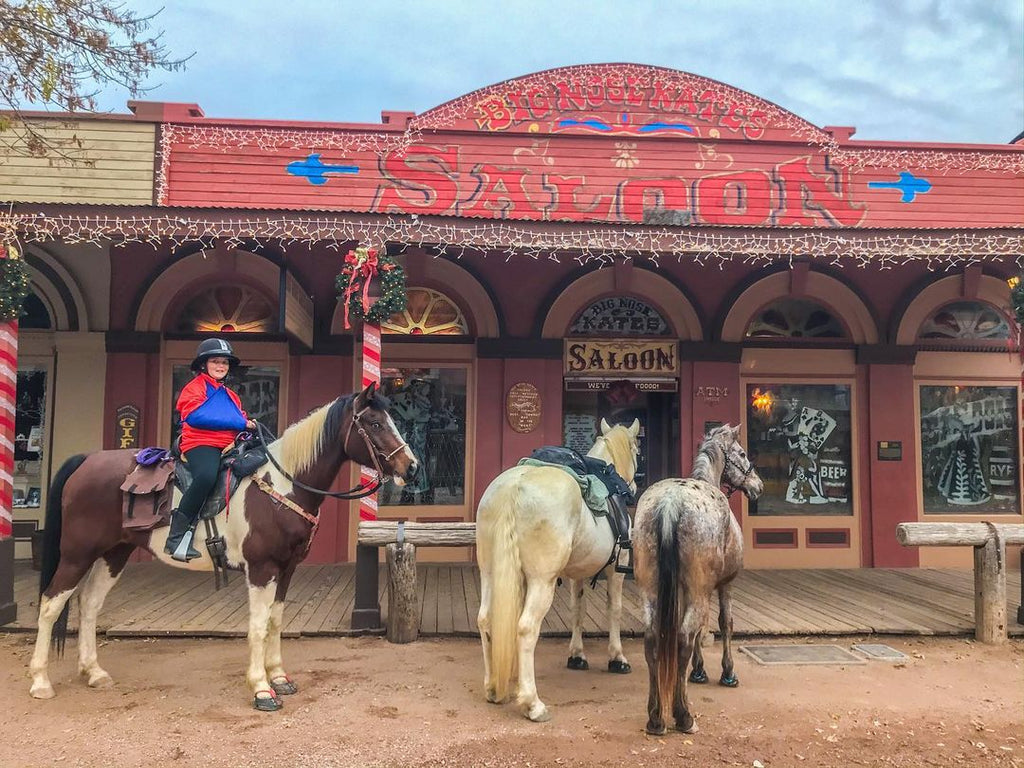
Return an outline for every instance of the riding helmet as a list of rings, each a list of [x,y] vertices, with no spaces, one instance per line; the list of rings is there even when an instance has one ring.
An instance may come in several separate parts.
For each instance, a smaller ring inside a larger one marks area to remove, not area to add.
[[[191,364],[191,370],[198,373],[205,370],[205,363],[207,359],[215,357],[223,357],[227,358],[232,369],[240,363],[239,358],[234,355],[232,347],[227,341],[217,338],[211,338],[202,341],[198,346],[195,358]]]

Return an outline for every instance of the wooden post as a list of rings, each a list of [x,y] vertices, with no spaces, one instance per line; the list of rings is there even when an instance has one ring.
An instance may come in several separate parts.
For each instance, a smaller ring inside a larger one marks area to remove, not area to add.
[[[414,642],[418,638],[419,624],[419,606],[417,584],[415,546],[406,542],[401,544],[393,543],[386,545],[386,556],[388,576],[388,615],[386,635],[389,642],[399,644]]]
[[[1020,602],[1018,606],[1016,619],[1018,624],[1024,625],[1024,547],[1020,551],[1020,558],[1019,571],[1022,576],[1021,583],[1021,589]]]
[[[14,321],[0,323],[0,625],[12,622],[17,618],[17,605],[14,599],[13,587],[14,579],[14,546],[12,517],[14,456],[15,416],[16,407],[18,324]]]
[[[992,535],[984,545],[974,547],[975,601],[975,634],[978,641],[990,644],[1003,644],[1007,638],[1005,543],[1001,538]]]

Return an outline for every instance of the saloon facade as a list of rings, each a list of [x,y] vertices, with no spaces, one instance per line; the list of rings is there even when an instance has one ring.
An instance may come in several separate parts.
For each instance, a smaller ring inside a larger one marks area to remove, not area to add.
[[[384,325],[384,387],[394,401],[397,422],[428,469],[416,486],[381,491],[380,517],[428,521],[473,519],[475,504],[491,478],[542,443],[589,449],[602,419],[643,423],[640,485],[687,473],[702,434],[714,423],[740,423],[767,490],[756,503],[734,499],[752,568],[968,565],[970,551],[899,548],[894,525],[914,520],[1021,522],[1020,368],[1006,285],[1024,251],[1024,145],[950,145],[857,141],[852,128],[819,128],[755,95],[694,75],[642,65],[593,65],[545,71],[484,88],[424,113],[384,112],[380,125],[316,124],[206,118],[197,105],[135,102],[131,114],[88,118],[32,117],[38,129],[67,140],[77,163],[13,156],[0,163],[0,199],[32,273],[34,291],[20,329],[13,517],[20,558],[40,521],[49,479],[66,457],[79,451],[169,443],[174,429],[172,406],[199,338],[228,335],[245,364],[238,388],[250,413],[278,430],[356,384],[360,367],[358,327],[347,330],[334,286],[344,253],[358,244],[386,248],[408,271],[409,308]],[[353,560],[357,508],[328,499],[311,562]]]

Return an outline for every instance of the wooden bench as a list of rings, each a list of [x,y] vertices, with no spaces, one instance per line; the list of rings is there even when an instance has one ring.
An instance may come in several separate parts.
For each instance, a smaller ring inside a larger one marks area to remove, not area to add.
[[[897,524],[897,539],[903,546],[974,546],[975,615],[975,636],[978,641],[991,644],[1002,644],[1007,638],[1006,545],[1024,544],[1024,524],[963,523],[943,522],[913,522]]]
[[[373,554],[373,599],[376,600],[377,588],[376,582],[377,548],[385,546],[388,578],[388,603],[389,607],[386,637],[392,643],[408,643],[417,640],[419,629],[419,607],[417,595],[416,546],[475,546],[475,523],[457,522],[436,522],[430,523],[379,521],[360,521],[358,528],[358,543],[360,551]],[[363,569],[364,578],[369,578],[369,566]],[[357,581],[360,576],[357,565]],[[353,624],[357,621],[354,613]]]

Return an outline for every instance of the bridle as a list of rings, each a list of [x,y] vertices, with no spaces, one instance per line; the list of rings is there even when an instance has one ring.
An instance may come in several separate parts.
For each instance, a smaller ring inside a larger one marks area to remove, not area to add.
[[[728,490],[727,497],[731,497],[736,491],[742,491],[746,494],[743,488],[745,482],[755,469],[753,463],[748,460],[748,466],[745,471],[738,463],[731,459],[728,453],[723,451],[725,467],[732,467],[743,475],[738,485],[732,483],[726,476],[723,470],[722,483]]]
[[[372,408],[368,406],[356,412],[353,404],[352,410],[353,415],[346,429],[342,447],[346,454],[351,456],[348,451],[348,443],[354,426],[366,445],[376,472],[376,478],[369,484],[361,484],[346,491],[336,492],[314,488],[297,480],[285,470],[274,457],[265,438],[265,434],[274,435],[262,424],[257,422],[257,436],[271,462],[293,486],[321,496],[349,500],[360,499],[375,493],[383,484],[391,479],[391,475],[384,473],[381,461],[386,463],[400,451],[408,445],[403,439],[391,453],[386,453],[373,443],[361,421],[363,415]]]

